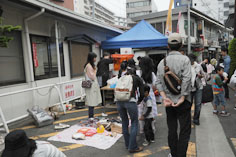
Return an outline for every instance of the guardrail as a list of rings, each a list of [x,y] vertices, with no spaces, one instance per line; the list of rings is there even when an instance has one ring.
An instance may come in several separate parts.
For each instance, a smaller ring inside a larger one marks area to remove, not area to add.
[[[0,94],[0,98],[3,97],[17,94],[22,93],[28,92],[32,91],[46,88],[50,88],[52,89],[55,88],[58,94],[60,101],[60,102],[56,104],[56,105],[60,104],[62,108],[65,115],[66,113],[66,111],[64,107],[63,108],[63,104],[69,101],[70,101],[80,98],[86,94],[83,94],[83,92],[81,92],[82,94],[83,95],[79,96],[73,98],[69,100],[63,101],[62,94],[61,96],[60,86],[64,84],[76,82],[82,82],[83,79],[74,79],[76,80],[72,80],[59,83],[45,85],[38,87],[30,88],[16,91],[12,92],[11,92]],[[0,115],[2,119],[3,125],[7,133],[9,133],[9,129],[7,124],[11,122],[7,122],[3,113],[1,106],[0,107]],[[50,100],[51,94],[51,89],[50,92],[49,98]],[[22,118],[17,118],[17,120],[19,120]],[[83,90],[82,87],[81,90]],[[13,122],[15,121],[10,121]]]

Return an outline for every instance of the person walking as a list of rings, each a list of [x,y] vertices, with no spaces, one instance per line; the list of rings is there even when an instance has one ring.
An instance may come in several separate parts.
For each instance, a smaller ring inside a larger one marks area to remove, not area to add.
[[[110,54],[108,53],[104,53],[104,58],[99,61],[97,67],[98,67],[97,74],[98,80],[100,87],[103,87],[107,85],[107,81],[109,78],[109,64],[112,64],[113,62],[112,58],[111,60],[110,58]]]
[[[222,47],[221,50],[221,54],[223,58],[224,62],[223,61],[224,68],[224,72],[228,74],[229,77],[229,73],[231,60],[230,56],[228,54],[228,49],[226,47]],[[225,90],[225,98],[228,99],[229,99],[229,93],[228,82],[223,85],[223,86]]]
[[[156,120],[155,120],[157,116],[158,113],[157,110],[156,96],[155,96],[154,92],[156,88],[155,86],[156,80],[156,76],[154,72],[153,71],[153,62],[151,58],[146,56],[147,57],[143,57],[140,63],[140,66],[141,70],[139,75],[142,79],[144,84],[147,84],[150,88],[150,95],[152,102],[152,115],[154,119],[152,122],[152,126],[155,133],[155,126],[154,124]],[[140,132],[142,133],[144,128],[144,124],[143,121],[140,121]],[[142,113],[142,102],[139,106],[140,110],[139,113]]]
[[[204,78],[204,72],[201,66],[201,65],[196,62],[197,57],[193,54],[190,54],[189,56],[191,63],[192,67],[191,68],[192,72],[191,87],[192,87],[191,94],[191,101],[192,105],[194,102],[195,106],[194,111],[193,123],[196,125],[200,125],[200,115],[202,102],[202,98],[203,84],[201,79]]]
[[[128,101],[116,101],[118,111],[120,116],[122,120],[122,130],[124,137],[126,149],[128,149],[130,153],[134,153],[139,152],[143,150],[143,147],[138,147],[136,139],[137,134],[138,130],[138,115],[137,98],[137,94],[135,93],[139,92],[138,102],[140,102],[143,100],[144,96],[143,84],[140,78],[135,74],[131,74],[131,73],[135,73],[135,70],[130,69],[131,71],[130,73],[128,69],[128,73],[127,71],[125,75],[129,75],[132,76],[133,84],[130,100]],[[131,120],[131,129],[129,133],[129,121],[128,114]],[[121,76],[121,78],[123,77],[125,76]]]
[[[167,120],[168,130],[168,143],[170,148],[171,154],[170,152],[169,157],[186,157],[187,150],[191,132],[191,96],[190,92],[191,88],[191,65],[190,61],[188,57],[183,55],[179,51],[182,46],[182,38],[178,33],[174,33],[169,36],[168,41],[168,46],[170,50],[169,55],[159,63],[158,67],[157,76],[157,80],[156,85],[159,92],[162,97],[164,106],[166,107]],[[168,81],[165,81],[164,76],[166,76],[166,72],[167,68],[178,77],[182,81],[181,85],[177,87],[179,92],[180,89],[180,94],[173,93],[173,91],[167,85]],[[178,134],[178,121],[180,125],[179,136]]]
[[[86,80],[90,80],[92,83],[92,84],[91,88],[85,88],[86,100],[86,104],[87,104],[89,108],[88,112],[89,116],[89,117],[92,121],[94,117],[94,107],[97,106],[102,103],[101,93],[100,90],[96,75],[96,68],[95,64],[97,55],[95,53],[91,52],[88,55],[87,61],[84,67],[85,77]]]

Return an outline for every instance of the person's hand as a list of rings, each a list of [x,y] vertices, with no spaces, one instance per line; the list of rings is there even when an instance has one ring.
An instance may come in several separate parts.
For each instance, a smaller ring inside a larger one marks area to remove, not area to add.
[[[141,120],[143,121],[145,119],[144,116],[142,116],[138,119]]]
[[[174,105],[173,101],[168,98],[163,98],[163,104],[165,107],[169,107],[173,105]]]
[[[177,104],[173,104],[172,107],[177,107],[181,105],[185,100],[185,96],[183,96],[178,100]]]
[[[223,79],[226,81],[228,81],[228,78],[226,77]]]

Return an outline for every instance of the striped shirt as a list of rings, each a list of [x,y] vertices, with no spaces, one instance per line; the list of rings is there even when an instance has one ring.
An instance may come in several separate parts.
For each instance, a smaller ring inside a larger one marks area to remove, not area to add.
[[[37,148],[34,152],[32,156],[33,157],[65,157],[67,156],[63,153],[53,145],[45,141],[36,141]]]

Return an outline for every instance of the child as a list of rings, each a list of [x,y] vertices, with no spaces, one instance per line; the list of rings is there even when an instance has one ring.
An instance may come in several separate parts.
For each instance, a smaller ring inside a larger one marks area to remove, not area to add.
[[[221,105],[222,107],[222,112],[221,110],[220,115],[225,117],[230,115],[230,113],[226,112],[225,109],[226,103],[224,95],[224,90],[223,86],[226,82],[227,84],[228,78],[226,77],[225,76],[224,81],[222,81],[221,77],[223,76],[224,70],[222,67],[218,66],[217,65],[216,70],[217,75],[214,77],[213,82],[213,86],[214,102],[214,109],[213,113],[218,115],[217,106]]]
[[[143,144],[143,146],[147,146],[151,143],[152,143],[156,142],[154,140],[154,134],[152,124],[153,119],[152,108],[152,100],[150,96],[149,97],[150,87],[147,85],[145,85],[144,88],[144,95],[143,106],[143,110],[142,115],[139,120],[143,120],[145,124],[144,125],[144,131],[146,140],[145,141]]]

